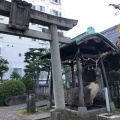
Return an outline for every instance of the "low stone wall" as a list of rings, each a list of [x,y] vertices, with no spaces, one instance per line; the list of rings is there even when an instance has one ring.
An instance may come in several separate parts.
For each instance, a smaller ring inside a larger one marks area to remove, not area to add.
[[[9,106],[12,105],[16,105],[23,104],[27,102],[27,95],[19,95],[21,96],[16,96],[10,97],[6,99],[5,100],[4,102],[6,103],[4,104]]]

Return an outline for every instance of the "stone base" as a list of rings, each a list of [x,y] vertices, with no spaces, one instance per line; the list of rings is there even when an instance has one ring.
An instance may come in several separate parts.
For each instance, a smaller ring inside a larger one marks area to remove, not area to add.
[[[52,101],[48,101],[47,105],[48,109],[49,109],[53,108],[51,107],[55,105]]]
[[[97,116],[97,120],[120,120],[120,116],[118,115],[113,115],[110,113],[103,113],[105,114],[101,114]]]
[[[115,106],[113,102],[110,102],[111,113],[112,112],[116,110]]]
[[[78,111],[77,115],[81,117],[82,118],[89,118],[89,115],[86,107],[78,107]]]
[[[54,110],[56,111],[52,111],[51,114],[51,120],[71,120],[69,116],[69,112],[65,110]]]

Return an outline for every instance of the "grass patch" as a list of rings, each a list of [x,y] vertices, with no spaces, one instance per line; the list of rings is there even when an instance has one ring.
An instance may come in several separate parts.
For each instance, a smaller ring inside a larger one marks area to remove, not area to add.
[[[26,109],[23,109],[14,111],[15,113],[27,120],[27,117],[30,116],[40,114],[47,112],[51,112],[50,111],[47,107],[47,106],[43,107],[37,107],[38,112],[32,113],[27,113]],[[96,120],[96,117],[92,117],[88,119],[83,119],[79,117],[74,113],[70,112],[69,115],[69,117],[73,120]],[[52,120],[49,118],[44,118],[46,119],[42,119],[45,120]]]
[[[27,120],[27,117],[30,116],[40,114],[47,112],[51,112],[50,111],[47,107],[47,106],[43,107],[37,107],[37,111],[39,112],[31,113],[27,113],[26,109],[23,109],[14,111],[15,113]],[[74,113],[70,112],[69,115],[69,117],[73,120],[96,120],[96,117],[91,117],[88,119],[84,119],[79,117]],[[45,120],[52,120],[49,118],[44,118],[46,119],[42,119]]]
[[[15,113],[27,120],[27,117],[30,116],[40,114],[47,112],[51,112],[50,111],[47,107],[47,106],[43,107],[37,107],[38,112],[32,113],[27,113],[26,109],[23,109],[14,111]],[[69,115],[69,117],[73,120],[94,120],[98,119],[95,117],[91,117],[87,119],[84,119],[79,117],[74,113],[70,112]],[[120,109],[115,110],[117,111],[111,112],[114,114],[120,115]],[[52,120],[49,118],[44,118],[46,119],[42,119],[45,120]]]
[[[69,116],[70,119],[73,120],[96,120],[96,117],[91,117],[88,119],[84,119],[79,117],[75,114],[74,113],[70,113]],[[42,119],[45,120],[52,120],[49,118],[45,118],[47,119]]]
[[[71,113],[70,116],[71,119],[74,120],[96,120],[96,117],[92,117],[88,118],[85,119],[81,118],[74,113]]]
[[[113,113],[114,114],[120,115],[120,109],[116,109]]]
[[[47,106],[43,107],[37,107],[37,112],[33,113],[27,113],[27,110],[25,109],[15,110],[14,112],[25,119],[27,119],[28,115],[29,116],[40,114],[47,112],[51,112],[50,111],[47,107]],[[47,120],[47,119],[46,118],[46,120]]]

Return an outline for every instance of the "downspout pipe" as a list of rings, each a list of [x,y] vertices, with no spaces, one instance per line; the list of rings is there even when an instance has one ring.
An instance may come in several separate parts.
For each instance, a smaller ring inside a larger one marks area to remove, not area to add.
[[[110,105],[109,101],[108,90],[106,86],[103,90],[105,94],[105,98],[106,104],[107,112],[110,112]]]

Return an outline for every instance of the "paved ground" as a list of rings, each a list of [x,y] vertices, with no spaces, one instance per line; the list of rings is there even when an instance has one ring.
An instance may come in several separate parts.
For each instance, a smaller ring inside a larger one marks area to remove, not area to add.
[[[21,104],[23,105],[17,105],[4,107],[0,107],[0,120],[25,120],[19,116],[15,113],[14,114],[13,110],[23,109],[26,108],[26,104]],[[48,100],[46,100],[42,101],[36,102],[36,106],[40,106],[45,105],[47,104]]]

